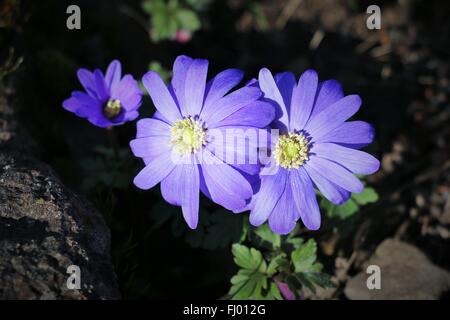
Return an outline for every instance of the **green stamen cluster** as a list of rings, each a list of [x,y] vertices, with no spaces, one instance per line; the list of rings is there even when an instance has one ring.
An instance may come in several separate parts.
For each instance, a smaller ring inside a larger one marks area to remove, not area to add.
[[[309,149],[307,140],[303,134],[292,133],[288,133],[288,134],[280,136],[275,147],[274,151],[274,155],[276,164],[284,168],[290,169],[294,168],[296,169],[300,167],[308,158],[308,153]]]
[[[178,153],[184,155],[192,153],[196,153],[200,148],[206,144],[206,131],[201,124],[200,121],[196,120],[191,117],[178,121],[173,124],[171,128],[171,143],[174,147]]]
[[[119,115],[121,111],[122,107],[121,108],[121,103],[119,100],[115,99],[110,99],[106,104],[103,111],[104,115],[109,119],[111,119]]]

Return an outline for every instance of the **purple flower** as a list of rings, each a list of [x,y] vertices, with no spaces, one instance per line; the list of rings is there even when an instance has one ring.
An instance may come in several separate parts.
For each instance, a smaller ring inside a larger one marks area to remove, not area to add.
[[[289,287],[288,284],[277,280],[275,280],[277,286],[280,291],[280,292],[285,300],[295,300],[295,295]]]
[[[137,122],[137,137],[129,143],[135,156],[143,158],[146,167],[134,178],[134,184],[141,189],[149,189],[161,182],[161,194],[167,202],[182,207],[183,216],[190,228],[196,228],[198,222],[199,196],[200,190],[213,201],[230,210],[236,210],[247,205],[253,193],[249,175],[257,176],[260,166],[232,163],[216,150],[221,150],[220,141],[211,138],[212,133],[218,133],[235,128],[240,129],[257,130],[271,123],[275,115],[274,107],[270,103],[259,101],[262,94],[261,89],[254,87],[244,87],[227,94],[234,87],[240,82],[243,76],[241,71],[234,69],[224,70],[207,83],[208,60],[192,59],[186,56],[178,56],[173,67],[173,78],[168,88],[157,73],[150,71],[143,78],[143,83],[150,95],[157,110],[153,118],[143,119]],[[246,153],[245,145],[225,150],[230,155],[241,155]]]
[[[248,207],[251,209],[250,222],[257,227],[268,220],[270,228],[276,233],[287,234],[295,228],[296,222],[300,217],[307,229],[316,230],[320,227],[321,219],[315,192],[315,187],[329,200],[335,204],[342,204],[349,198],[352,192],[361,193],[365,187],[354,174],[372,174],[379,169],[379,161],[367,153],[357,150],[372,142],[375,130],[368,123],[360,121],[345,122],[357,112],[361,104],[361,98],[357,95],[344,96],[341,86],[336,80],[330,80],[319,83],[317,73],[311,70],[304,72],[297,83],[294,75],[288,72],[277,74],[274,79],[269,70],[264,68],[260,71],[258,83],[266,98],[277,106],[277,118],[272,125],[280,131],[279,137],[273,138],[270,162],[261,171],[261,187]]]
[[[108,67],[105,76],[99,68],[92,72],[82,68],[78,70],[77,75],[79,80],[86,92],[78,91],[72,92],[72,96],[63,102],[64,109],[74,113],[79,117],[86,118],[93,124],[101,128],[119,125],[132,120],[136,119],[139,115],[137,111],[141,104],[142,91],[140,90],[137,82],[132,76],[127,74],[121,79],[121,65],[119,61],[113,60]]]

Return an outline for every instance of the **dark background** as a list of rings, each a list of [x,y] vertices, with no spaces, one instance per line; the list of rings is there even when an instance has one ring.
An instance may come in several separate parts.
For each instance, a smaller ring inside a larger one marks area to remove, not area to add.
[[[354,250],[373,250],[383,239],[394,236],[418,246],[438,266],[450,270],[449,211],[449,107],[450,3],[446,1],[375,1],[382,9],[382,29],[372,31],[365,28],[366,8],[374,1],[304,1],[283,21],[283,9],[292,1],[212,1],[199,14],[203,25],[186,44],[171,40],[154,42],[141,24],[125,12],[131,11],[148,20],[138,1],[2,1],[1,61],[5,61],[10,48],[14,48],[14,57],[23,57],[23,64],[7,80],[14,83],[21,120],[37,141],[41,158],[53,167],[66,185],[88,197],[104,215],[112,233],[113,258],[123,298],[221,298],[228,292],[230,278],[236,271],[228,245],[210,250],[201,247],[203,234],[190,232],[180,219],[180,209],[163,203],[158,187],[146,192],[139,191],[129,182],[143,165],[129,154],[128,143],[135,135],[135,123],[128,123],[115,129],[119,146],[124,150],[119,167],[89,166],[98,156],[92,149],[97,145],[110,145],[107,132],[64,110],[60,104],[72,91],[81,89],[75,74],[80,67],[105,69],[111,60],[120,59],[124,71],[141,80],[151,61],[157,61],[168,70],[179,53],[210,60],[209,76],[229,67],[244,69],[246,80],[255,77],[261,67],[268,67],[273,73],[289,70],[298,75],[307,68],[317,69],[321,80],[333,78],[341,81],[346,94],[355,93],[362,95],[363,105],[356,118],[372,123],[377,131],[374,143],[365,149],[381,160],[382,169],[366,181],[381,194],[378,202],[363,208],[357,216],[344,222],[326,220],[322,229],[312,235],[321,244],[320,257],[327,271],[333,275],[336,255],[350,256]],[[81,7],[81,30],[68,30],[66,8],[71,3]],[[121,171],[123,184],[85,182],[100,173]],[[209,213],[225,214],[216,206],[202,198],[201,222]],[[268,26],[262,28],[250,10],[256,2],[266,17]],[[150,117],[154,110],[146,95],[139,117]],[[227,226],[240,228],[242,216],[230,216]],[[312,37],[322,35],[324,39],[317,45],[311,43]],[[322,249],[333,242],[332,252]],[[338,234],[332,232],[337,225],[342,231]],[[230,241],[239,237],[239,231],[231,236]]]

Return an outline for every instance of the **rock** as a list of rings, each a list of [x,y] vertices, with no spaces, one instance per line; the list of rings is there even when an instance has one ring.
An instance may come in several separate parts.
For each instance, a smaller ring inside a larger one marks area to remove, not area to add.
[[[14,118],[13,113],[0,91],[0,277],[0,299],[116,299],[120,298],[117,282],[110,256],[110,233],[102,217],[89,202],[67,189],[59,180],[51,168],[34,157],[29,151],[33,149],[29,139]],[[81,289],[68,289],[67,284],[68,277],[67,268],[72,265],[77,265],[80,269]]]
[[[444,292],[450,289],[450,273],[431,263],[424,253],[414,246],[407,243],[392,239],[387,239],[379,245],[374,254],[365,265],[364,271],[358,274],[347,282],[344,292],[349,299],[358,300],[365,299],[376,300],[392,300],[397,299],[412,300],[425,299],[429,300],[434,299],[439,299]],[[366,282],[369,275],[365,271],[368,265],[376,265],[380,267],[381,273],[381,289],[368,290]]]

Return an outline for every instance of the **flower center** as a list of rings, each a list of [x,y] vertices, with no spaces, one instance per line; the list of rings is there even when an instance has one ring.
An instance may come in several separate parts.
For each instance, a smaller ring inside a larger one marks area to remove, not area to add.
[[[284,168],[288,168],[289,169],[293,168],[297,169],[308,159],[308,155],[309,149],[307,140],[303,134],[292,133],[288,133],[288,134],[280,136],[275,147],[274,154],[276,164]]]
[[[174,147],[180,154],[185,155],[191,153],[196,153],[200,148],[206,144],[206,131],[203,127],[200,121],[196,120],[191,117],[178,121],[173,124],[171,128],[171,143]]]
[[[109,119],[111,119],[119,115],[122,109],[120,100],[114,99],[110,99],[106,104],[103,111],[104,115]]]

